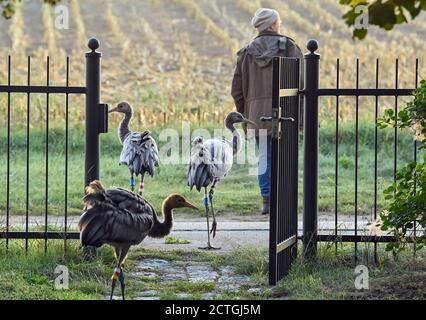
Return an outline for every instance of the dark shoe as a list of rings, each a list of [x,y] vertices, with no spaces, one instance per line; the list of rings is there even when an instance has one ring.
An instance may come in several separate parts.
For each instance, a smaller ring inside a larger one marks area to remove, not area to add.
[[[263,197],[263,202],[262,215],[268,215],[270,212],[270,197]]]

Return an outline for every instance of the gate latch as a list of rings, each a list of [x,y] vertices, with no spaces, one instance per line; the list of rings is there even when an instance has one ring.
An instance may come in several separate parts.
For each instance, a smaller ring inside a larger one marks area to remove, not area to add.
[[[271,133],[273,138],[279,138],[280,134],[280,123],[287,121],[294,122],[295,120],[294,118],[290,117],[283,117],[279,116],[278,118],[278,112],[274,111],[274,116],[272,117],[262,117],[261,116],[260,121],[265,122],[272,122],[272,131]]]
[[[101,133],[107,133],[108,131],[108,104],[99,104],[99,110],[100,108],[99,115],[98,132]]]
[[[279,122],[289,121],[294,123],[295,119],[291,117],[281,117],[277,120],[279,120]],[[269,122],[273,120],[273,117],[262,117],[259,119],[263,122]]]

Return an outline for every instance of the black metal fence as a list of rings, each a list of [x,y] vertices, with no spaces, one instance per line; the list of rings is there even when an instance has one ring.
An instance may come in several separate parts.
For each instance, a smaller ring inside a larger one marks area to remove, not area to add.
[[[88,46],[91,51],[86,53],[86,86],[69,86],[69,57],[67,57],[65,86],[50,86],[50,62],[48,56],[46,60],[46,86],[31,86],[31,56],[27,60],[27,85],[15,85],[11,83],[12,68],[11,57],[8,57],[8,81],[6,85],[0,85],[0,93],[7,93],[7,125],[6,170],[6,183],[5,187],[6,197],[5,211],[6,215],[4,231],[0,231],[0,238],[5,239],[7,249],[9,245],[9,239],[24,239],[26,252],[28,248],[28,239],[44,239],[46,251],[48,239],[64,239],[65,249],[67,239],[79,239],[79,233],[67,231],[68,223],[68,153],[69,143],[68,139],[69,127],[69,95],[82,94],[86,96],[86,104],[85,179],[85,185],[94,180],[99,178],[99,134],[107,131],[107,106],[100,104],[100,65],[101,53],[96,51],[99,47],[99,41],[93,38],[89,40]],[[60,232],[53,232],[48,230],[49,168],[49,117],[50,97],[53,93],[65,95],[65,139],[64,162],[64,229]],[[31,108],[30,97],[32,93],[46,94],[45,151],[45,170],[44,193],[45,202],[44,219],[44,231],[30,231],[29,224],[29,198],[30,176],[30,120]],[[26,190],[25,209],[25,229],[21,231],[11,231],[10,220],[11,214],[10,209],[11,205],[10,194],[11,172],[10,168],[11,162],[11,96],[15,93],[27,93],[26,140],[26,177],[25,186]]]
[[[397,59],[395,65],[395,88],[387,89],[379,89],[379,59],[376,60],[376,75],[375,88],[359,88],[359,59],[356,60],[356,88],[339,88],[339,59],[336,63],[336,88],[331,89],[325,88],[319,88],[319,69],[320,55],[314,52],[319,48],[316,40],[310,40],[307,45],[309,53],[305,55],[305,89],[303,93],[305,97],[304,165],[303,194],[304,199],[303,238],[306,254],[313,255],[316,251],[317,241],[351,242],[355,243],[355,260],[357,256],[359,242],[373,242],[375,256],[377,256],[377,242],[392,242],[397,240],[391,236],[359,235],[358,230],[358,194],[359,182],[358,178],[359,144],[359,96],[370,96],[375,97],[374,174],[374,220],[378,217],[377,195],[378,173],[378,98],[382,96],[395,97],[394,107],[395,115],[398,111],[398,98],[404,96],[411,96],[417,87],[419,62],[416,58],[415,67],[415,76],[413,88],[402,89],[398,87],[399,72]],[[318,228],[318,126],[318,99],[325,96],[336,97],[336,111],[335,180],[335,193],[334,234],[326,235],[318,235]],[[343,96],[355,96],[355,133],[354,206],[354,234],[338,235],[338,206],[339,172],[339,99]],[[393,174],[395,180],[397,169],[397,138],[398,132],[395,127],[394,134],[394,161]],[[416,157],[416,143],[413,142],[414,157]]]
[[[297,201],[294,197],[297,192],[297,178],[298,172],[297,155],[298,151],[296,146],[298,142],[295,125],[290,123],[282,123],[282,115],[294,117],[296,123],[298,100],[294,95],[304,98],[303,169],[303,234],[297,237],[303,241],[305,257],[316,256],[318,242],[336,242],[347,242],[354,243],[354,255],[356,261],[358,254],[358,242],[370,242],[374,244],[374,256],[377,260],[377,243],[399,241],[394,237],[389,235],[383,236],[359,234],[358,221],[359,215],[358,200],[359,179],[358,175],[359,155],[359,97],[364,96],[375,97],[374,109],[375,113],[374,158],[374,220],[378,218],[378,124],[379,96],[395,97],[394,112],[398,113],[398,97],[412,95],[418,84],[419,60],[415,60],[415,77],[412,88],[404,89],[399,88],[398,58],[395,65],[395,87],[388,89],[379,88],[379,59],[376,60],[375,88],[359,88],[359,59],[356,60],[356,88],[339,88],[340,67],[338,58],[336,62],[336,88],[320,88],[320,55],[316,53],[319,44],[314,40],[310,40],[307,45],[308,52],[304,57],[304,90],[297,90],[297,72],[289,64],[290,58],[275,58],[273,68],[273,130],[271,192],[270,245],[270,264],[269,283],[274,284],[288,273],[297,247],[293,241],[287,246],[289,242],[297,233]],[[336,97],[335,142],[335,188],[334,232],[330,234],[318,234],[318,173],[319,151],[319,97]],[[355,158],[354,181],[354,232],[339,233],[339,216],[338,212],[339,200],[339,99],[343,96],[355,96]],[[398,130],[394,129],[393,175],[396,179],[398,147],[397,140]],[[413,142],[413,158],[416,159],[417,149],[416,143]],[[280,251],[284,258],[279,258]],[[287,155],[288,152],[296,154]]]

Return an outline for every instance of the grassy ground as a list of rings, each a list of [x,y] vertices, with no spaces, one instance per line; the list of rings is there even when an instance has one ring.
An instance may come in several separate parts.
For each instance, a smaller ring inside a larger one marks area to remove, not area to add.
[[[109,248],[99,251],[99,256],[91,262],[84,261],[76,242],[68,242],[68,251],[64,254],[62,242],[50,242],[47,253],[44,253],[44,244],[40,241],[30,241],[28,256],[21,243],[17,241],[11,242],[9,252],[5,252],[5,247],[2,240],[0,254],[0,267],[2,271],[0,275],[0,300],[8,299],[29,300],[47,299],[51,300],[62,299],[102,299],[105,294],[105,290],[111,271],[113,260],[113,255]],[[69,270],[69,290],[55,290],[54,281],[58,274],[54,273],[57,265],[65,265]]]
[[[306,262],[299,257],[294,263],[289,276],[280,282],[277,287],[272,288],[267,285],[267,251],[254,248],[248,248],[224,254],[180,250],[168,251],[157,251],[142,249],[134,249],[125,265],[128,276],[136,261],[145,258],[158,258],[162,259],[206,262],[214,268],[226,265],[235,267],[237,274],[249,275],[250,283],[242,285],[240,291],[223,294],[216,299],[269,299],[273,298],[304,299],[424,299],[426,290],[426,266],[424,253],[414,258],[412,253],[405,253],[396,260],[381,251],[378,265],[373,263],[371,258],[361,254],[357,263],[353,261],[353,248],[349,245],[341,247],[338,256],[334,254],[334,246],[323,245],[319,251],[318,262]],[[28,255],[15,241],[8,253],[1,251],[0,260],[0,299],[104,299],[109,290],[109,279],[113,266],[113,254],[111,248],[103,248],[96,259],[90,262],[84,261],[81,252],[75,243],[70,242],[67,253],[63,253],[62,242],[50,243],[47,255],[43,251],[44,246],[38,242],[31,242],[31,249]],[[165,284],[154,280],[141,282],[128,277],[127,282],[128,297],[132,298],[142,290],[157,290],[161,299],[174,299],[177,292],[188,293],[190,299],[199,299],[203,293],[215,291],[215,283],[192,283],[180,281]],[[55,290],[54,285],[54,270],[57,265],[65,265],[70,269],[70,290]],[[354,269],[357,264],[363,264],[369,267],[369,290],[356,290],[354,284],[355,276]],[[260,293],[249,293],[247,288],[261,288]]]
[[[320,249],[317,262],[305,262],[299,257],[294,264],[288,277],[281,281],[277,288],[277,294],[288,294],[291,299],[425,299],[426,285],[426,257],[424,252],[416,257],[410,252],[404,253],[396,259],[384,252],[379,252],[379,261],[375,265],[370,249],[370,254],[365,251],[355,264],[352,245],[340,247],[339,255],[335,256],[334,246]],[[369,279],[369,290],[359,290],[355,288],[355,267],[362,264],[368,267]]]
[[[268,258],[267,251],[254,248],[248,248],[225,254],[213,254],[198,251],[194,252],[182,251],[157,252],[144,250],[134,253],[133,258],[152,257],[173,260],[188,259],[192,261],[207,261],[214,267],[226,265],[235,267],[237,273],[249,276],[250,282],[242,286],[238,292],[229,292],[221,295],[215,299],[305,299],[309,300],[326,299],[425,299],[426,285],[426,262],[424,253],[414,258],[412,253],[404,253],[396,260],[379,248],[379,262],[375,264],[372,256],[367,254],[368,250],[363,253],[355,264],[353,256],[353,247],[349,245],[341,246],[336,257],[334,250],[334,246],[322,245],[319,251],[318,260],[314,262],[304,261],[300,255],[293,265],[288,277],[278,283],[276,287],[267,286]],[[145,289],[159,291],[161,299],[175,299],[177,291],[190,293],[193,299],[198,299],[200,294],[214,290],[214,283],[207,283],[203,286],[195,286],[189,283],[178,282],[170,287],[156,282],[148,285]],[[355,288],[355,267],[360,264],[367,265],[369,273],[369,290],[359,290]],[[248,288],[261,288],[260,292],[254,293],[249,293]],[[137,289],[131,285],[132,290]]]
[[[216,189],[217,211],[235,212],[239,214],[256,213],[260,201],[256,176],[249,174],[249,168],[255,168],[257,164],[253,162],[248,165],[235,165],[227,179]],[[354,212],[355,176],[355,140],[354,127],[352,123],[341,124],[339,138],[339,212],[348,213]],[[64,127],[53,126],[49,132],[49,172],[48,209],[50,214],[64,214],[64,178],[65,174],[64,145]],[[34,214],[43,214],[45,209],[45,131],[41,128],[33,128],[30,133],[29,202],[29,213]],[[10,185],[10,193],[11,213],[16,214],[24,214],[26,209],[26,133],[24,128],[12,128],[11,140]],[[186,164],[173,165],[162,163],[154,179],[148,177],[146,183],[146,197],[159,208],[162,201],[169,193],[176,192],[182,193],[195,203],[201,202],[202,196],[195,191],[190,192],[186,185]],[[370,214],[373,206],[374,198],[374,127],[368,125],[360,126],[358,175],[359,183],[359,198],[358,209],[360,213]],[[321,126],[320,132],[319,209],[323,211],[334,211],[335,191],[335,138],[334,125]],[[84,132],[81,124],[70,127],[69,136],[68,212],[79,215],[81,208],[82,187],[84,176]],[[101,180],[107,186],[115,186],[128,187],[129,174],[126,167],[117,165],[121,147],[117,140],[115,128],[111,128],[110,132],[101,137]],[[391,182],[393,174],[393,130],[379,131],[378,169],[379,207],[385,202],[380,192]],[[0,130],[0,185],[2,186],[0,194],[0,214],[4,214],[6,203],[6,144],[7,134],[4,128]],[[412,158],[412,138],[408,134],[400,133],[398,143],[398,164],[401,165]],[[152,130],[161,148],[168,141],[160,141],[159,137],[162,127]],[[300,195],[302,183],[302,158],[300,158]],[[212,130],[212,126],[202,126]],[[190,127],[193,131],[199,127]],[[181,156],[186,162],[186,156]]]

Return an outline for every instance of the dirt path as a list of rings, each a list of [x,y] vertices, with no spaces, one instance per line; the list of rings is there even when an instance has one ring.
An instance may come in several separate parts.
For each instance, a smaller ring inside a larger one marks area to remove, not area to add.
[[[198,299],[207,300],[217,298],[225,294],[242,294],[246,291],[253,294],[260,294],[266,289],[257,286],[251,282],[247,275],[238,274],[234,268],[229,266],[220,266],[216,268],[207,262],[180,260],[170,260],[154,258],[140,259],[128,274],[132,291],[133,300],[159,300],[163,298],[171,298],[180,300],[193,299]],[[113,300],[119,300],[122,298],[116,295]],[[155,285],[151,285],[154,283],[161,283],[161,286]],[[173,273],[169,272],[173,269]]]

